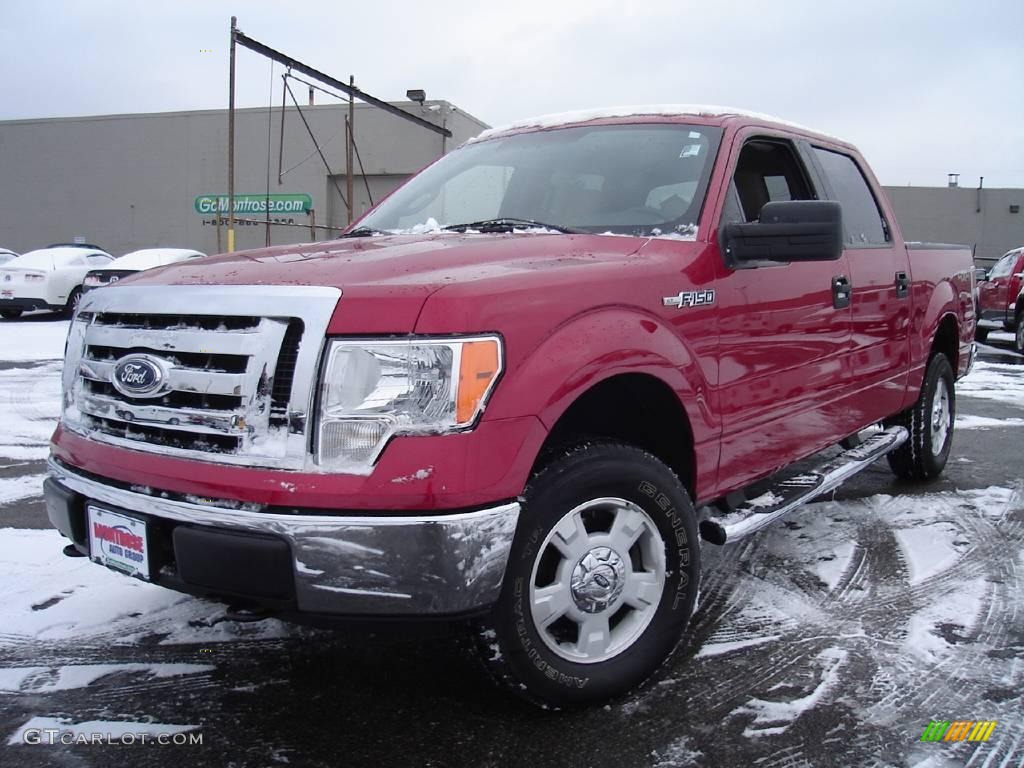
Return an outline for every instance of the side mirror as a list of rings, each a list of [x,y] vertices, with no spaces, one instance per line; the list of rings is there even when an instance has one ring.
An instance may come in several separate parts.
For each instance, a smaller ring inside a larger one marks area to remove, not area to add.
[[[836,201],[781,201],[766,203],[760,211],[759,221],[751,223],[729,223],[722,227],[722,240],[727,259],[732,263],[771,262],[816,261],[832,261],[841,258],[843,247],[842,206]]]
[[[988,271],[981,267],[976,267],[975,272],[975,277],[976,283],[986,282],[987,280]]]

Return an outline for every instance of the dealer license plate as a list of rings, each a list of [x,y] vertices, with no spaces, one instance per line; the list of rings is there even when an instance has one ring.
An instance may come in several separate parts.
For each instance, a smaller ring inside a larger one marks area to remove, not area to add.
[[[92,560],[127,574],[149,580],[150,576],[149,569],[146,523],[142,520],[88,505],[87,509],[89,530],[90,555]]]

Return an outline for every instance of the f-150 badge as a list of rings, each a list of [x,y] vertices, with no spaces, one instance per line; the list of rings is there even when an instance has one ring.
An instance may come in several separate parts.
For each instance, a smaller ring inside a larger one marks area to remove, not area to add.
[[[684,291],[675,296],[664,297],[663,302],[664,306],[681,308],[696,307],[713,304],[715,300],[715,291],[711,289],[706,290],[694,291]]]

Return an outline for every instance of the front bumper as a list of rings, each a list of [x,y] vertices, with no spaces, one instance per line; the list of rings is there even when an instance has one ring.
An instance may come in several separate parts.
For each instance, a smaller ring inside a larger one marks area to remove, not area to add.
[[[155,583],[185,592],[250,603],[285,612],[350,616],[463,616],[485,609],[497,601],[519,513],[519,503],[511,502],[469,512],[359,515],[346,512],[303,514],[233,508],[230,500],[206,499],[201,503],[100,478],[51,459],[44,491],[50,522],[83,553],[88,553],[85,505],[87,501],[146,520],[149,541],[151,578]]]
[[[12,298],[0,298],[0,310],[18,310],[27,311],[52,309],[53,307],[42,298],[30,297],[14,297]]]

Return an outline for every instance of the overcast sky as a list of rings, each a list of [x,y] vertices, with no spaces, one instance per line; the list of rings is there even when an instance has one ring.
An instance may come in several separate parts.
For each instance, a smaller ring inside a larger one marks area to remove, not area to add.
[[[5,2],[0,13],[0,56],[3,78],[0,119],[217,108],[227,106],[228,30],[232,12],[245,33],[335,76],[355,75],[358,86],[384,99],[402,99],[407,88],[425,88],[429,98],[442,98],[493,125],[540,113],[609,105],[666,102],[722,104],[772,113],[857,143],[885,184],[945,185],[947,172],[961,173],[961,185],[1024,186],[1024,1],[982,0],[943,2],[776,0],[765,2],[665,0],[518,0],[500,3],[454,0],[430,2],[214,2]],[[268,104],[269,62],[242,48],[238,63],[239,106]]]

